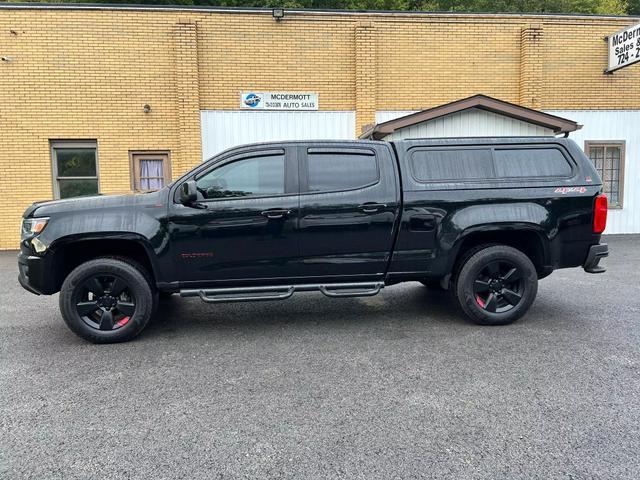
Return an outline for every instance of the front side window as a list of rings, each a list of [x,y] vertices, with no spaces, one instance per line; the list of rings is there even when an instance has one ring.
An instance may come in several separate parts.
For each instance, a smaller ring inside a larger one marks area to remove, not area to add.
[[[99,183],[97,161],[97,146],[95,142],[63,142],[53,141],[51,145],[54,185],[54,194],[56,198],[66,198],[97,194],[99,190]]]
[[[349,190],[368,186],[378,181],[379,177],[377,161],[374,153],[342,153],[321,152],[308,154],[308,190],[312,192]]]
[[[623,185],[624,159],[624,150],[625,144],[623,141],[607,142],[597,142],[587,141],[585,144],[585,151],[588,157],[591,159],[603,182],[603,189],[608,198],[608,202],[609,206],[618,207],[622,207]]]
[[[274,154],[241,159],[221,166],[207,173],[196,181],[197,189],[204,199],[236,198],[277,195],[285,193],[285,154]]]

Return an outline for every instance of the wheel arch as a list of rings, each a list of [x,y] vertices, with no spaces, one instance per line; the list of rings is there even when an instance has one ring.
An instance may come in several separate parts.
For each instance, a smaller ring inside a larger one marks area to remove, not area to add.
[[[517,249],[527,255],[534,265],[540,278],[549,274],[549,266],[550,252],[549,242],[544,232],[538,225],[522,223],[522,224],[499,225],[472,227],[464,230],[452,246],[450,258],[450,271],[455,274],[463,263],[467,252],[483,245],[500,244],[510,246]]]
[[[52,271],[54,275],[52,287],[55,291],[59,291],[65,279],[73,269],[82,263],[92,259],[108,256],[128,258],[142,265],[146,270],[151,281],[155,283],[158,277],[157,267],[154,261],[154,251],[147,239],[138,234],[118,233],[118,234],[71,236],[60,238],[50,246],[49,253],[52,257]]]

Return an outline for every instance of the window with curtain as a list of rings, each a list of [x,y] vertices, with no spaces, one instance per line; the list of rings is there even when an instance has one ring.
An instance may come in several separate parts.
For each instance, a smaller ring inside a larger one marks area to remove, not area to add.
[[[152,191],[160,189],[170,182],[169,152],[131,152],[132,184],[133,191]]]

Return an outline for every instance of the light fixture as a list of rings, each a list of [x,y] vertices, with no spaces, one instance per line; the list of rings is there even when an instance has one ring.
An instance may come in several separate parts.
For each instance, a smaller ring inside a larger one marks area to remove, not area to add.
[[[277,21],[281,21],[284,17],[285,13],[283,8],[274,8],[272,11],[272,15],[275,20]]]
[[[148,114],[149,113],[151,112],[151,106],[149,104],[145,104],[143,108],[144,113]]]

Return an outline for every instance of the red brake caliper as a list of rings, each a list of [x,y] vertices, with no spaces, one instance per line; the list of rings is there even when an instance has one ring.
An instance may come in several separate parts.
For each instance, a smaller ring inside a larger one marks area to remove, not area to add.
[[[131,317],[127,316],[125,317],[124,317],[115,324],[120,327],[121,327],[125,325],[131,319],[129,318]]]

